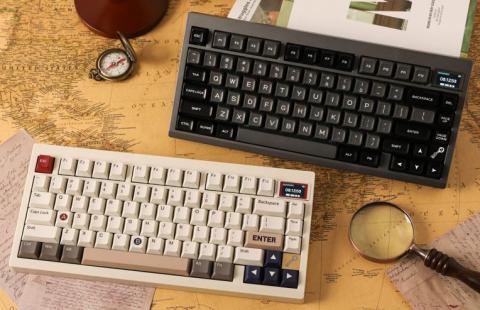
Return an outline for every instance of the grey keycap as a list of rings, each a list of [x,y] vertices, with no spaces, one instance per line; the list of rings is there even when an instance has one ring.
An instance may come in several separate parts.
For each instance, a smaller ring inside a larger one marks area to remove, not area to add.
[[[416,122],[428,124],[432,124],[434,122],[436,114],[435,111],[427,110],[414,107],[412,109],[412,114],[410,120]]]
[[[258,128],[262,127],[263,119],[263,118],[262,114],[258,113],[253,113],[253,111],[250,115],[248,125],[252,127]]]
[[[227,43],[229,35],[228,33],[216,31],[214,33],[212,44],[213,47],[216,48],[224,49],[227,47]]]
[[[233,33],[230,39],[229,49],[233,51],[243,51],[244,47],[245,39],[245,37],[240,35],[234,34]]]
[[[297,101],[304,101],[306,96],[306,89],[302,87],[296,86],[294,86],[292,90],[291,99]]]
[[[315,131],[315,136],[313,136],[317,139],[323,140],[327,140],[329,137],[330,128],[327,126],[321,125],[317,125]]]
[[[359,108],[359,112],[368,113],[372,113],[374,109],[374,100],[371,99],[361,98]]]
[[[340,122],[341,115],[341,111],[328,109],[327,111],[327,115],[326,122],[330,124],[339,124]]]
[[[244,97],[243,103],[243,107],[250,109],[256,109],[257,103],[257,98],[255,95],[247,94]]]
[[[41,251],[39,257],[40,260],[57,261],[59,261],[62,251],[62,246],[58,244],[47,243],[43,243],[41,249]]]
[[[193,64],[198,65],[199,63],[200,65],[202,52],[199,50],[193,49],[189,49],[187,53],[187,64]]]
[[[393,73],[394,63],[390,61],[385,61],[381,60],[379,64],[379,68],[377,74],[378,76],[387,77],[391,77]]]
[[[303,104],[295,103],[294,106],[292,114],[293,117],[300,118],[305,118],[307,114],[307,106]]]
[[[316,89],[311,88],[309,92],[308,101],[310,103],[317,104],[321,104],[323,99],[323,91]]]
[[[387,98],[390,100],[397,101],[398,101],[402,100],[404,92],[404,87],[397,85],[391,85],[390,88],[389,93]]]
[[[298,130],[297,134],[301,136],[309,137],[313,134],[312,133],[313,124],[301,121],[299,123]]]
[[[76,264],[81,264],[83,253],[84,248],[83,247],[69,246],[64,246],[63,249],[61,258],[61,262]]]
[[[208,81],[209,84],[211,85],[218,86],[222,85],[223,81],[223,75],[221,72],[215,71],[211,71],[210,74],[210,78]]]
[[[351,77],[343,76],[338,77],[337,90],[346,91],[350,91],[352,84],[352,79]]]
[[[276,131],[277,130],[279,126],[280,118],[271,115],[267,115],[265,122],[265,129],[272,130]]]
[[[280,43],[276,41],[266,40],[265,39],[263,50],[263,56],[269,57],[274,58],[272,57],[277,57],[279,51],[279,47]]]
[[[340,102],[340,94],[332,92],[327,92],[325,102],[325,106],[338,107]]]
[[[424,84],[428,82],[430,73],[430,69],[429,68],[421,67],[415,67],[414,70],[412,81],[416,83]]]
[[[288,67],[286,76],[285,80],[291,82],[296,83],[300,81],[300,76],[302,71],[303,70],[297,67]]]
[[[387,119],[382,119],[381,117],[378,121],[377,132],[383,134],[388,134],[391,132],[392,128],[392,121]]]
[[[356,79],[354,88],[353,93],[361,95],[366,95],[368,92],[369,87],[370,83],[368,80],[362,79]]]
[[[348,110],[355,110],[357,105],[357,97],[349,95],[344,95],[343,98],[342,108]]]
[[[266,76],[267,72],[267,63],[260,61],[255,61],[254,64],[252,74],[256,76],[260,76],[262,77]]]
[[[361,116],[360,127],[358,127],[362,130],[370,131],[374,130],[375,126],[375,122],[376,118],[372,116],[364,115]]]
[[[41,244],[40,242],[28,241],[21,241],[18,256],[20,258],[22,258],[37,259],[40,253],[41,248]]]
[[[305,70],[303,80],[303,84],[307,85],[312,86],[316,85],[318,77],[318,73],[315,71],[309,70]]]
[[[366,57],[362,57],[359,70],[360,73],[369,74],[374,74],[376,70],[377,63],[377,59]]]
[[[289,115],[290,109],[290,102],[279,100],[277,103],[276,114],[283,115]]]
[[[232,263],[220,262],[215,262],[213,268],[213,270],[212,279],[226,281],[233,281],[234,270],[234,266]]]
[[[246,58],[238,58],[236,69],[236,72],[241,73],[247,74],[250,72],[251,64],[251,60]]]
[[[358,114],[353,113],[349,112],[345,112],[344,115],[344,117],[343,126],[353,128],[357,126],[358,120]]]
[[[273,87],[273,83],[270,81],[260,80],[259,85],[258,93],[261,94],[270,95],[272,92]]]
[[[227,75],[225,85],[225,87],[230,88],[231,88],[235,89],[239,87],[240,79],[240,77],[236,75],[228,74]]]
[[[282,126],[281,131],[285,133],[289,133],[291,134],[295,132],[296,125],[296,121],[291,119],[286,119],[284,118],[282,122]]]
[[[232,122],[236,124],[244,124],[246,120],[246,112],[242,110],[234,109],[232,116]]]
[[[408,117],[409,111],[409,107],[404,105],[396,104],[394,109],[393,118],[400,119],[407,119]]]
[[[370,149],[374,149],[375,150],[379,148],[380,144],[380,136],[372,134],[366,134],[365,143],[365,147]]]
[[[335,81],[335,77],[333,74],[323,73],[321,75],[320,84],[319,86],[323,88],[333,88],[334,86]]]
[[[363,136],[364,136],[362,132],[352,130],[349,132],[349,136],[347,144],[355,146],[361,146],[363,142]]]
[[[201,260],[193,260],[192,262],[190,275],[191,277],[204,278],[209,279],[211,276],[213,263],[211,261]]]
[[[262,40],[257,38],[253,38],[249,37],[247,40],[246,51],[247,53],[254,54],[259,54],[260,52],[260,51]]]
[[[390,103],[382,101],[378,101],[377,105],[376,114],[380,116],[389,116],[391,113],[392,106]]]
[[[217,53],[209,52],[205,52],[203,63],[203,66],[212,68],[215,67],[216,67],[217,63],[218,54]]]
[[[214,103],[222,103],[224,99],[224,89],[212,88],[211,92],[210,101]]]
[[[332,134],[331,141],[337,143],[342,143],[345,141],[347,132],[346,131],[345,129],[339,128],[334,127],[332,130]]]
[[[397,63],[397,67],[394,78],[396,79],[403,80],[409,80],[410,78],[412,66],[407,64],[403,64],[399,63],[398,65]]]
[[[324,112],[324,108],[315,106],[312,106],[310,110],[310,114],[309,119],[313,121],[321,122],[323,120]]]
[[[284,73],[284,65],[276,64],[272,64],[270,68],[269,77],[273,79],[283,79]]]
[[[215,119],[219,121],[228,121],[230,117],[230,108],[226,107],[219,106],[217,109],[216,114],[216,115]]]
[[[281,97],[285,98],[289,96],[289,92],[290,86],[287,84],[281,83],[277,83],[276,85],[275,96],[277,97]]]
[[[245,91],[254,92],[256,87],[256,81],[254,78],[244,77],[242,84],[242,90]]]
[[[240,104],[241,97],[241,93],[230,91],[228,91],[227,99],[226,103],[228,104],[226,105],[237,106]]]
[[[382,98],[384,97],[386,92],[387,84],[378,82],[373,82],[372,85],[371,96],[373,97]]]
[[[234,57],[232,56],[222,54],[220,60],[220,68],[226,70],[233,70],[234,61]]]
[[[264,112],[272,112],[273,110],[274,102],[275,101],[271,98],[262,97],[260,102],[259,111]]]

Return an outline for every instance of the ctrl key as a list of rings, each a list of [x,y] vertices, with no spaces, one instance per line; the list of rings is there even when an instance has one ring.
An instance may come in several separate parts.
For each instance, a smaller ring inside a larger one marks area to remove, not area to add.
[[[177,129],[179,130],[192,132],[194,128],[194,120],[182,117],[179,117],[177,124]]]
[[[21,241],[18,256],[20,258],[37,259],[40,254],[41,247],[41,243],[40,242],[30,241]]]

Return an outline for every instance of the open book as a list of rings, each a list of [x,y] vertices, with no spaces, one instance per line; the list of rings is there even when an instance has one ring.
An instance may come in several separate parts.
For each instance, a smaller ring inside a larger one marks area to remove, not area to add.
[[[277,25],[305,31],[381,44],[415,50],[457,57],[466,55],[468,51],[473,24],[476,4],[477,0],[370,0],[365,1],[343,0],[237,0],[230,12],[229,17],[255,22]]]

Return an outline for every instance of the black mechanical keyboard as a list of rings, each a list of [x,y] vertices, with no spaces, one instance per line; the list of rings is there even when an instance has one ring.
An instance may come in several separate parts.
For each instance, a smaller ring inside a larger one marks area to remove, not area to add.
[[[179,71],[170,132],[170,136],[290,159],[436,187],[445,187],[452,158],[468,84],[472,61],[310,33],[195,13],[189,13]]]

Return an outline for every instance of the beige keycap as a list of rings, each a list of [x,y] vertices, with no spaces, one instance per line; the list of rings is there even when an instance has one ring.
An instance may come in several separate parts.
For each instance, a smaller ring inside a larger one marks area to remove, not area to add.
[[[201,206],[204,209],[212,210],[216,210],[218,205],[218,194],[214,192],[206,192],[203,194]]]
[[[71,209],[72,212],[79,213],[87,213],[88,206],[89,202],[89,198],[84,196],[75,196],[73,199]]]
[[[97,180],[90,179],[85,181],[83,191],[83,196],[92,197],[98,197],[101,184],[100,185],[101,182]]]
[[[122,202],[119,200],[112,199],[108,199],[106,202],[105,215],[110,216],[121,216],[122,210]]]
[[[167,202],[168,205],[177,206],[183,206],[185,192],[182,190],[178,188],[173,188],[169,190],[169,192]]]
[[[257,178],[252,176],[245,176],[243,177],[242,178],[242,182],[240,190],[240,193],[245,194],[251,194],[255,195],[257,191]]]
[[[238,196],[237,199],[236,203],[236,207],[235,212],[240,213],[246,214],[250,214],[252,210],[252,198],[249,196]]]
[[[153,188],[152,186],[150,202],[156,204],[166,204],[167,199],[167,195],[168,191],[166,188],[159,186],[154,186]]]
[[[237,193],[239,192],[240,184],[240,176],[236,175],[226,175],[225,180],[223,191]]]
[[[193,208],[197,208],[200,207],[201,197],[202,197],[201,192],[200,192],[196,190],[188,190],[187,192],[186,190],[185,203],[185,207]]]
[[[105,213],[105,206],[106,202],[104,199],[100,198],[91,198],[89,203],[88,212],[89,214],[93,214],[102,215]]]
[[[82,193],[83,185],[83,180],[75,178],[74,179],[70,178],[67,182],[66,194],[73,195],[79,195]]]
[[[210,228],[206,226],[195,226],[194,229],[192,241],[197,242],[203,243],[208,242],[208,241],[210,234]]]
[[[292,236],[286,236],[285,240],[284,251],[285,252],[297,254],[300,254],[301,248],[301,239],[300,237]]]
[[[186,170],[184,175],[183,186],[183,187],[192,188],[198,189],[200,184],[200,172],[193,170]]]
[[[237,247],[235,250],[235,254],[234,263],[240,265],[242,265],[263,266],[264,258],[264,251],[261,249],[255,249],[243,247]]]
[[[67,182],[67,178],[60,176],[53,176],[50,182],[50,187],[49,191],[53,193],[58,193],[56,194],[64,193],[66,189]]]
[[[76,176],[85,177],[91,177],[93,168],[93,162],[89,160],[85,159],[80,159],[78,162],[76,172]]]
[[[146,202],[140,204],[139,218],[143,220],[154,220],[156,215],[156,206],[152,203],[144,203]]]
[[[150,178],[148,183],[160,185],[164,185],[165,183],[166,173],[166,169],[165,169],[161,167],[153,167],[151,170]]]
[[[22,237],[22,240],[27,241],[34,241],[48,243],[59,243],[61,235],[62,229],[58,227],[52,226],[37,225],[31,224],[25,225]]]
[[[139,209],[139,203],[137,202],[129,201],[125,201],[123,207],[122,217],[131,218],[136,218],[138,217]]]
[[[206,224],[208,211],[204,209],[199,209],[197,208],[192,210],[191,215],[190,224],[198,226],[205,226]]]
[[[130,236],[125,234],[115,234],[113,238],[113,241],[112,250],[121,251],[127,251],[129,247],[130,241]]]
[[[64,175],[68,175],[73,176],[75,172],[77,163],[77,161],[76,159],[68,158],[62,158],[60,162],[59,173],[59,174]]]
[[[208,190],[221,191],[223,187],[223,178],[224,178],[223,174],[219,173],[209,173],[207,174],[206,189]]]
[[[120,181],[124,181],[127,169],[127,167],[125,164],[121,163],[113,163],[111,166],[109,177],[109,179],[114,180]]]
[[[182,186],[183,176],[183,172],[181,169],[171,168],[169,169],[168,169],[166,181],[166,185],[170,186],[174,186],[178,187]]]
[[[145,165],[138,165],[134,167],[133,172],[132,178],[132,182],[145,183],[147,183],[149,178],[150,171],[150,167],[149,167]]]
[[[259,181],[259,185],[257,194],[263,196],[274,196],[275,186],[275,181],[271,178],[261,178]]]
[[[35,224],[40,225],[53,226],[55,222],[56,211],[50,209],[46,209],[28,208],[27,216],[26,220],[26,224]]]
[[[117,199],[121,200],[126,201],[132,200],[133,195],[134,187],[132,184],[126,183],[122,183],[118,185],[118,190],[116,195],[116,200]],[[115,198],[114,196],[110,198]]]
[[[64,228],[62,232],[62,234],[60,242],[61,245],[70,245],[75,246],[77,245],[78,235],[79,231],[75,229],[68,228]]]
[[[245,247],[263,249],[267,250],[282,251],[283,247],[283,242],[284,236],[279,234],[263,233],[250,231],[246,231],[246,238]]]
[[[99,196],[100,198],[109,199],[113,199],[117,196],[118,198],[120,195],[120,190],[117,195],[117,184],[113,182],[107,181],[103,181],[101,185]]]
[[[285,217],[286,211],[286,203],[284,200],[264,198],[256,198],[254,204],[253,214],[281,217]]]
[[[34,178],[32,189],[32,191],[45,192],[47,192],[49,188],[50,182],[50,177],[42,174],[43,175],[35,175]]]
[[[65,228],[70,228],[73,220],[73,215],[71,212],[65,211],[61,211],[57,213],[55,226]]]
[[[221,194],[220,197],[219,205],[218,210],[226,212],[233,212],[235,209],[235,196],[231,194]]]
[[[304,212],[304,203],[299,201],[291,201],[290,203],[289,201],[289,206],[288,211],[287,218],[292,219],[298,219],[303,220]]]
[[[157,214],[156,219],[157,221],[166,222],[171,222],[172,220],[174,209],[172,206],[166,205],[159,205],[157,209]]]
[[[54,210],[59,211],[69,211],[71,207],[72,201],[72,196],[64,194],[57,194],[54,207]]]
[[[234,247],[243,246],[244,244],[244,232],[240,230],[229,230],[228,233],[228,237],[227,244]]]
[[[149,254],[163,255],[164,239],[158,238],[149,238],[148,241],[146,253]]]
[[[259,231],[261,232],[268,233],[280,234],[284,234],[285,224],[285,219],[280,217],[262,216],[261,218]]]
[[[150,197],[151,189],[149,186],[145,185],[136,185],[135,188],[133,198],[134,201],[141,202],[146,202],[150,201]]]
[[[94,178],[107,179],[109,174],[110,168],[110,163],[109,163],[105,161],[96,161],[94,165],[92,176]]]
[[[34,208],[49,209],[53,209],[53,207],[55,200],[55,194],[50,193],[46,192],[32,192],[30,199],[30,202],[29,207]]]
[[[82,264],[87,265],[122,269],[133,270],[157,273],[184,276],[188,276],[190,268],[191,260],[186,258],[174,257],[128,252],[124,252],[100,249],[92,248],[86,248],[83,255]]]

